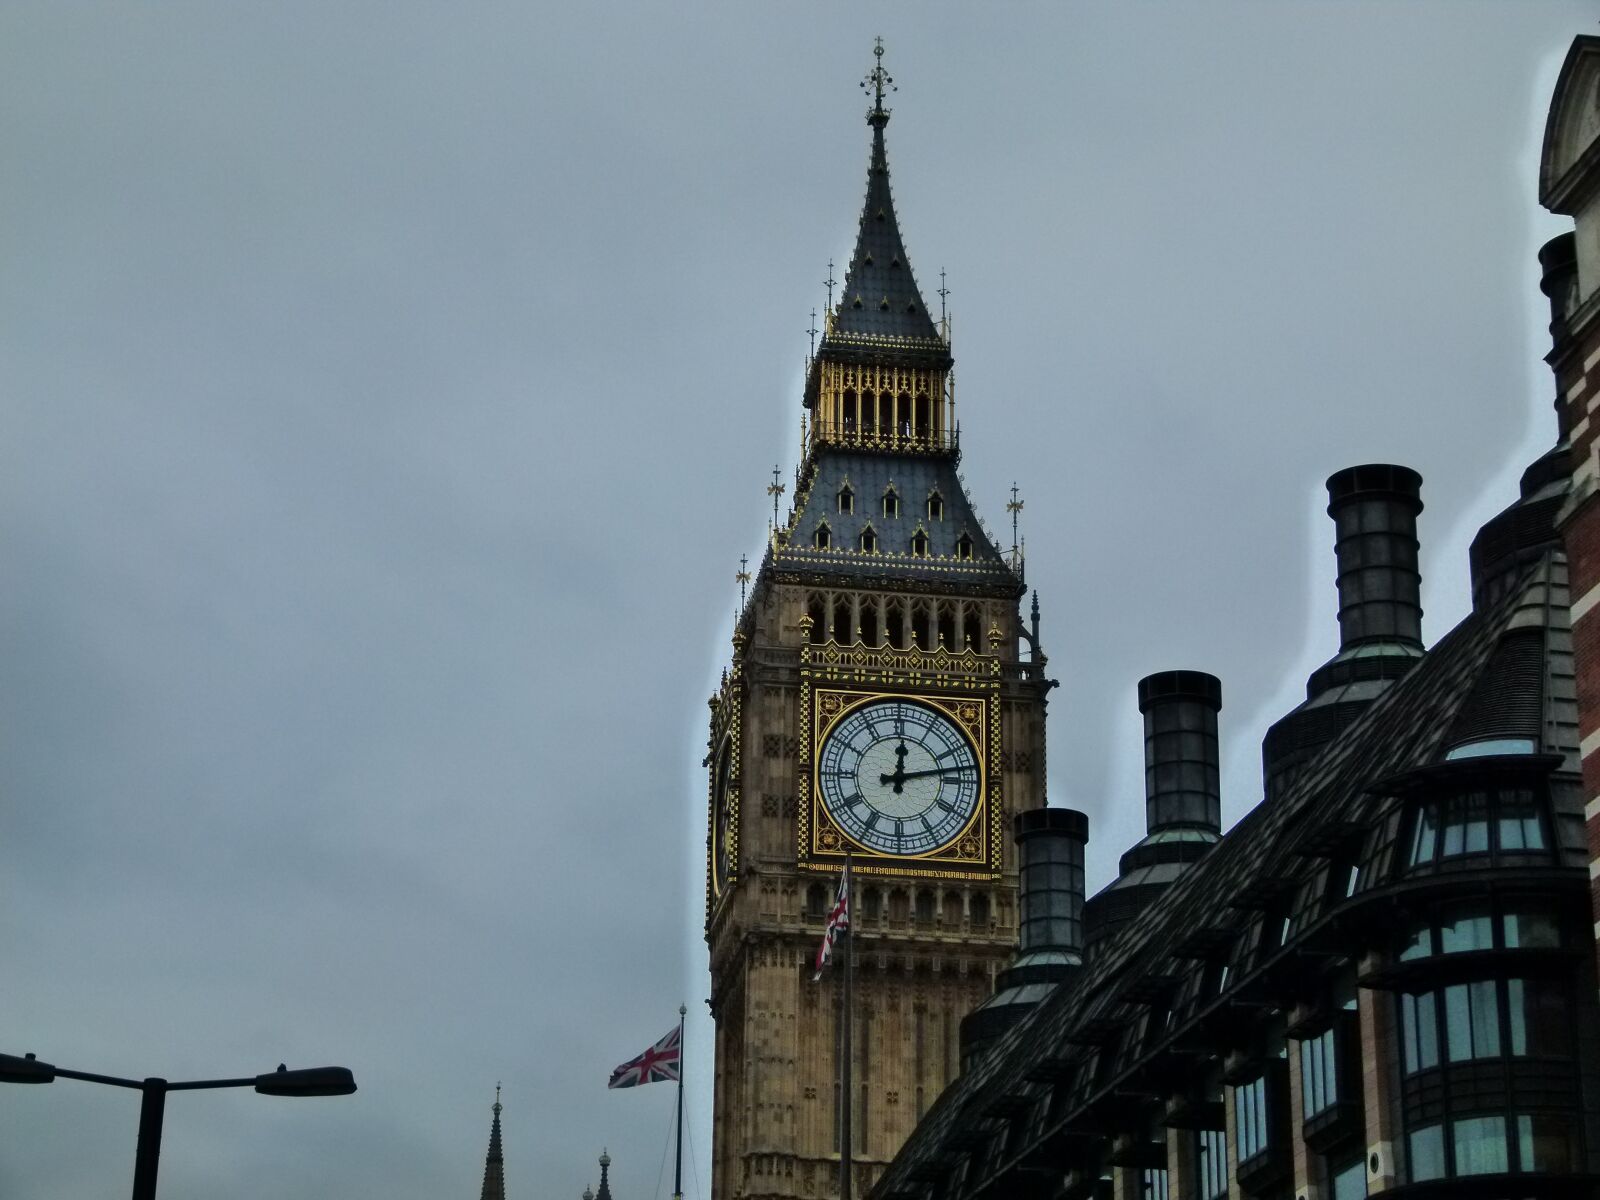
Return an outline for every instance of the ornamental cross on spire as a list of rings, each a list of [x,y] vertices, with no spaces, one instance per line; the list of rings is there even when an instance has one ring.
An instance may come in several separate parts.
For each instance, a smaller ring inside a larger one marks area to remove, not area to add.
[[[874,67],[861,84],[862,90],[870,90],[874,100],[874,107],[869,113],[869,121],[876,123],[887,121],[889,114],[883,104],[886,92],[897,91],[892,78],[883,67],[884,46],[881,36],[876,38],[873,52],[876,59]]]
[[[772,483],[767,486],[767,493],[772,497],[773,507],[773,527],[775,531],[778,524],[779,498],[786,492],[786,485],[780,482],[781,474],[780,467],[775,464],[772,475]]]
[[[1012,549],[1014,557],[1017,553],[1018,545],[1018,517],[1024,506],[1024,501],[1019,498],[1019,489],[1015,482],[1011,489],[1011,500],[1006,504],[1007,511],[1011,514],[1013,529],[1013,542]]]

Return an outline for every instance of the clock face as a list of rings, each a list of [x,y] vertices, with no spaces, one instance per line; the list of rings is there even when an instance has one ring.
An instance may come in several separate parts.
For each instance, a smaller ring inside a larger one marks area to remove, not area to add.
[[[714,827],[712,852],[713,890],[719,895],[730,881],[732,870],[731,826],[732,738],[725,738],[718,753],[715,766],[714,783]]]
[[[950,844],[961,834],[977,810],[980,793],[978,758],[972,742],[955,723],[931,706],[904,700],[876,700],[847,711],[826,735],[818,759],[818,785],[822,802],[832,819],[847,836],[869,850],[900,856],[927,854]]]

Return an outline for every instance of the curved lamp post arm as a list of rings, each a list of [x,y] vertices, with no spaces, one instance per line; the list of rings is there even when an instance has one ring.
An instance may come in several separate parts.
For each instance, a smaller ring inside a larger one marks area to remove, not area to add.
[[[159,1077],[134,1080],[66,1069],[38,1060],[31,1053],[22,1057],[0,1054],[0,1083],[49,1083],[60,1077],[140,1090],[142,1097],[132,1196],[134,1200],[154,1200],[166,1095],[169,1091],[253,1087],[258,1094],[289,1096],[320,1096],[349,1095],[357,1090],[351,1071],[341,1067],[325,1067],[290,1071],[281,1064],[276,1071],[243,1078],[170,1082]]]

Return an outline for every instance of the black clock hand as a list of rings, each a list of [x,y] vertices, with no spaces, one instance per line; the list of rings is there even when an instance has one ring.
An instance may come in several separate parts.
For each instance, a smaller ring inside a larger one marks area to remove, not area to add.
[[[957,774],[972,769],[969,767],[952,767],[902,773],[899,779],[904,780],[937,775]],[[886,775],[884,781],[889,780]]]
[[[905,761],[908,751],[905,743],[902,739],[896,749],[897,763],[894,775],[880,774],[880,784],[893,784],[894,792],[899,795],[903,790],[903,781],[907,777],[904,769]]]

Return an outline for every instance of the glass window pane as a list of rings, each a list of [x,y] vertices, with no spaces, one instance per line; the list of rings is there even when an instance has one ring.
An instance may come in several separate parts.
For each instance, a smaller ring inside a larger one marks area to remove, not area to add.
[[[1498,987],[1494,980],[1474,982],[1468,985],[1472,1014],[1472,1031],[1473,1057],[1493,1057],[1501,1054],[1501,1045],[1498,1000]]]
[[[1443,1131],[1439,1124],[1413,1130],[1408,1136],[1408,1151],[1410,1178],[1413,1183],[1442,1178],[1445,1174]]]
[[[1200,1200],[1219,1200],[1228,1194],[1228,1179],[1225,1140],[1225,1132],[1218,1130],[1204,1130],[1199,1132],[1197,1140],[1196,1170],[1198,1178]]]
[[[1464,798],[1464,853],[1486,853],[1489,848],[1488,797],[1485,793],[1473,792]]]
[[[1507,912],[1503,919],[1505,942],[1506,948],[1556,948],[1561,942],[1558,922],[1550,913],[1537,911]]]
[[[1497,832],[1500,840],[1500,849],[1508,851],[1537,851],[1545,848],[1541,824],[1538,818],[1538,809],[1533,793],[1528,789],[1518,789],[1503,794],[1501,798]]]
[[[1408,943],[1400,952],[1399,961],[1410,961],[1431,956],[1433,952],[1432,924],[1424,924],[1413,929]]]
[[[1412,866],[1430,862],[1434,859],[1436,844],[1436,810],[1434,804],[1428,804],[1419,808],[1413,835],[1410,862]]]
[[[1358,1158],[1356,1161],[1331,1172],[1331,1200],[1358,1200],[1367,1196],[1365,1164]]]
[[[1572,1159],[1572,1132],[1569,1120],[1565,1117],[1547,1114],[1527,1115],[1517,1116],[1518,1144],[1520,1171],[1570,1172]]]
[[[1437,1066],[1439,1061],[1437,1024],[1434,992],[1417,995],[1405,994],[1401,996],[1402,1023],[1406,1073],[1410,1074]]]
[[[1511,1053],[1518,1056],[1551,1057],[1570,1056],[1574,1039],[1564,987],[1558,981],[1513,979],[1507,981]]]
[[[1452,1125],[1456,1175],[1502,1173],[1508,1170],[1506,1135],[1506,1121],[1503,1116],[1459,1118]]]
[[[1500,1052],[1499,1030],[1494,981],[1481,981],[1468,984],[1453,985],[1444,989],[1445,1017],[1448,1056],[1451,1061],[1497,1056]]]
[[[1492,921],[1486,907],[1475,905],[1473,909],[1459,910],[1452,914],[1447,914],[1441,923],[1439,931],[1441,953],[1451,953],[1493,949],[1493,930]]]

